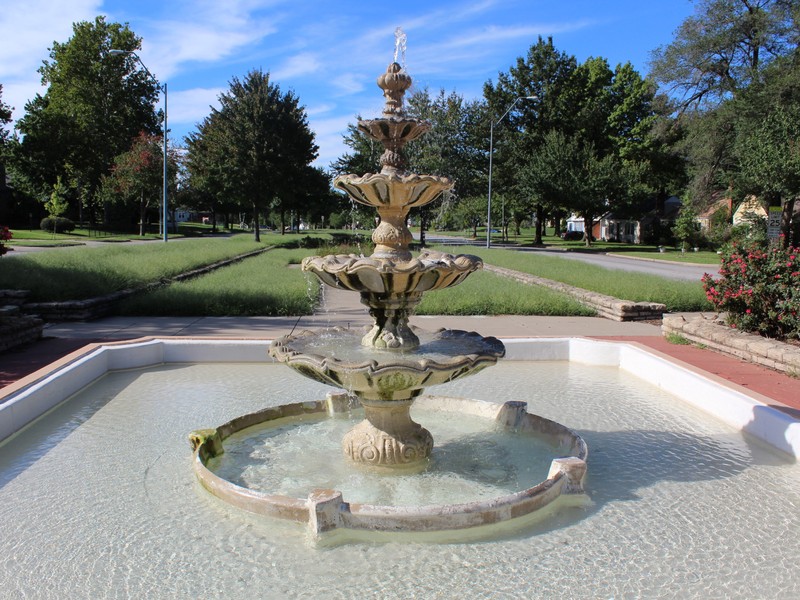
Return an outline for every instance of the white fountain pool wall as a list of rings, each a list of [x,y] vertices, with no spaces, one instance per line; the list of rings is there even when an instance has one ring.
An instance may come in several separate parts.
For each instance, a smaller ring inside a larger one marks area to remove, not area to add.
[[[578,338],[527,338],[502,340],[507,348],[505,361],[526,360],[558,360],[597,366],[613,366],[632,374],[715,416],[722,421],[759,439],[795,457],[800,457],[800,424],[789,416],[768,406],[759,395],[709,374],[686,366],[634,344],[601,341]],[[232,362],[265,363],[270,340],[234,340],[199,338],[150,338],[132,342],[98,346],[81,353],[56,370],[42,375],[19,387],[9,386],[0,399],[0,441],[4,440],[67,398],[109,371],[173,363]]]

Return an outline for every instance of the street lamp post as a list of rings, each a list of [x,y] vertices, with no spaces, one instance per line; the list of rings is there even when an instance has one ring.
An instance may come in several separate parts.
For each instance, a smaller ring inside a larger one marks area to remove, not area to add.
[[[168,158],[167,159],[168,137],[167,108],[168,99],[167,88],[167,83],[159,84],[158,81],[149,70],[135,51],[122,50],[118,49],[110,49],[109,54],[113,56],[128,55],[133,55],[148,75],[155,81],[158,88],[164,95],[163,143],[163,204],[162,227],[163,241],[168,242],[168,174],[167,170]]]
[[[493,146],[493,132],[495,125],[498,125],[520,100],[538,100],[537,96],[521,96],[516,98],[499,119],[495,121],[490,122],[490,143],[489,166],[488,193],[486,248],[491,248],[491,213],[492,191]]]

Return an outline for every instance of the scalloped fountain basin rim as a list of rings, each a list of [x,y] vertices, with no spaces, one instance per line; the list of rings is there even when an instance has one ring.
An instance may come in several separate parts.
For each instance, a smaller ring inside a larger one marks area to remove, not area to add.
[[[633,343],[600,341],[580,338],[524,338],[502,340],[506,348],[506,360],[565,360],[591,365],[617,367],[655,385],[710,414],[731,426],[747,433],[796,458],[800,458],[800,422],[766,404],[768,399],[703,371],[691,368]],[[271,340],[256,340],[170,337],[166,338],[148,338],[112,344],[92,344],[4,389],[0,395],[0,442],[9,437],[43,414],[109,371],[144,367],[172,363],[265,362]]]
[[[562,425],[526,412],[526,402],[507,402],[502,405],[458,398],[423,396],[417,400],[418,406],[455,414],[467,414],[492,419],[501,428],[532,439],[547,438],[553,440],[553,449],[568,455],[552,461],[547,479],[529,488],[479,501],[419,506],[385,506],[347,502],[340,491],[331,489],[315,489],[304,499],[255,490],[235,484],[219,476],[207,466],[207,461],[222,448],[225,438],[250,427],[288,418],[325,413],[332,415],[347,410],[336,395],[330,395],[327,402],[314,402],[283,405],[239,417],[214,429],[198,431],[191,434],[195,452],[193,465],[196,476],[211,494],[240,509],[257,514],[307,524],[313,537],[338,529],[359,530],[373,532],[426,532],[464,529],[490,525],[525,516],[541,509],[558,499],[562,495],[583,493],[583,478],[586,472],[587,446],[579,436]]]

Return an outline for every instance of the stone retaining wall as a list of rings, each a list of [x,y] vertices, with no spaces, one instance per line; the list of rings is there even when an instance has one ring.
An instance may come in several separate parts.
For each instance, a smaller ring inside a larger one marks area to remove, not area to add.
[[[631,321],[660,319],[667,308],[664,304],[648,302],[634,302],[620,299],[568,285],[563,283],[492,265],[485,264],[483,269],[530,285],[540,285],[568,295],[574,298],[582,304],[596,310],[600,316],[617,321]]]
[[[42,336],[44,322],[40,319],[36,317],[25,315],[14,314],[9,316],[0,316],[0,353],[17,346],[39,340]]]
[[[7,306],[21,306],[30,294],[29,290],[0,289],[0,306],[4,307]]]
[[[708,317],[699,315],[688,318],[681,315],[668,315],[663,316],[662,327],[663,335],[674,334],[679,335],[694,343],[701,344],[711,349],[780,371],[795,375],[800,375],[800,347],[760,336],[739,331],[728,326],[717,317]]]

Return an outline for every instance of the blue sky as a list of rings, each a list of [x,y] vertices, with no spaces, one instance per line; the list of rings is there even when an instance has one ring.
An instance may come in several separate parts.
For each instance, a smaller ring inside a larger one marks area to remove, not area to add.
[[[193,131],[234,76],[241,78],[256,67],[268,71],[283,90],[292,90],[305,106],[320,149],[318,165],[325,167],[345,151],[341,136],[358,114],[367,119],[379,115],[383,100],[374,80],[394,57],[395,29],[401,26],[407,37],[406,67],[416,87],[458,92],[467,98],[480,98],[483,84],[511,66],[540,36],[552,36],[556,47],[583,60],[591,56],[604,56],[612,66],[629,60],[642,73],[647,74],[650,51],[671,41],[675,28],[695,10],[690,0],[489,0],[372,2],[320,0],[28,0],[8,3],[0,12],[0,82],[3,86],[3,102],[14,107],[14,118],[22,116],[25,103],[41,90],[37,71],[54,40],[65,43],[72,35],[72,23],[105,15],[109,21],[126,22],[144,41],[140,57],[157,79],[168,82],[170,137],[176,141]]]

